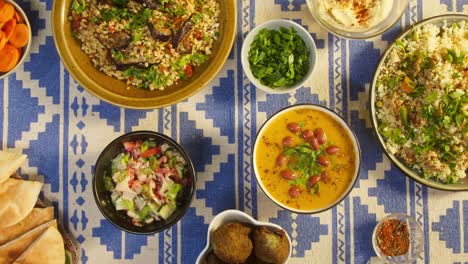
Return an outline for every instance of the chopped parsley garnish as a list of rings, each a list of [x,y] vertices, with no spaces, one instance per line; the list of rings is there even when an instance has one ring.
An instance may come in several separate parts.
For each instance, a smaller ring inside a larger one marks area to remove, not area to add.
[[[159,72],[158,68],[154,65],[148,68],[140,68],[133,66],[129,67],[128,69],[124,71],[124,76],[127,78],[133,77],[134,78],[144,80],[143,82],[138,85],[140,88],[144,88],[148,89],[152,83],[155,87],[163,87],[167,80],[166,81],[167,78],[163,74]]]
[[[446,60],[454,64],[462,65],[464,60],[465,54],[462,52],[458,53],[454,50],[452,49],[448,49],[447,51]]]
[[[128,20],[132,15],[130,11],[126,8],[121,8],[111,7],[113,8],[101,10],[101,16],[103,20],[107,21],[111,20],[115,20],[120,21],[118,20],[124,19]]]
[[[196,13],[192,15],[191,20],[194,24],[197,24],[201,22],[203,18],[203,15],[200,13],[196,12]]]
[[[113,3],[120,6],[126,6],[126,5],[128,2],[128,0],[112,0]]]
[[[117,51],[113,49],[112,48],[111,53],[113,58],[118,61],[123,61],[125,59],[123,53],[121,51]]]
[[[86,9],[86,4],[85,0],[74,0],[71,7],[77,14],[82,14]]]
[[[151,9],[147,8],[145,8],[133,17],[132,21],[130,23],[130,29],[134,30],[137,29],[141,28],[146,25],[148,21],[152,14],[152,13]]]
[[[262,29],[255,38],[251,45],[248,56],[251,70],[255,78],[259,79],[261,83],[272,88],[291,86],[302,80],[309,70],[309,50],[303,40],[292,27],[288,29],[282,27],[278,30]]]
[[[311,176],[319,174],[322,172],[322,168],[316,161],[319,155],[323,154],[323,147],[319,150],[313,150],[309,144],[305,143],[291,148],[287,148],[284,152],[283,150],[283,155],[289,157],[288,167],[290,170],[300,172],[297,178],[289,181],[290,184],[295,185],[306,187],[308,181]]]
[[[194,63],[198,65],[200,65],[204,63],[208,58],[208,56],[200,53],[197,53],[193,54],[191,58]]]

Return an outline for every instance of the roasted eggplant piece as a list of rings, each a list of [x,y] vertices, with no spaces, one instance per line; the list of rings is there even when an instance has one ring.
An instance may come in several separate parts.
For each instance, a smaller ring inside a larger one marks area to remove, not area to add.
[[[144,68],[145,66],[146,61],[142,58],[137,58],[131,57],[125,54],[125,51],[121,51],[123,55],[123,58],[118,59],[113,56],[111,51],[109,51],[107,55],[109,61],[114,65],[115,65],[117,70],[125,70],[132,66],[138,67],[140,68]]]
[[[193,24],[190,20],[187,20],[178,32],[174,35],[173,39],[172,44],[175,49],[177,49],[179,46],[186,38],[189,34],[191,30],[192,30],[194,25]]]
[[[155,25],[153,25],[150,21],[147,26],[150,32],[150,34],[154,39],[159,40],[164,42],[169,41],[172,36],[172,33],[170,29]]]
[[[115,65],[117,70],[125,70],[133,66],[141,68],[145,68],[145,61],[140,59],[132,58],[134,59],[120,60],[116,60],[114,59],[112,60],[114,65]]]
[[[126,47],[130,44],[131,39],[131,35],[125,32],[121,31],[117,32],[115,32],[107,34],[104,38],[101,34],[96,36],[97,38],[106,48],[111,49],[122,49]]]

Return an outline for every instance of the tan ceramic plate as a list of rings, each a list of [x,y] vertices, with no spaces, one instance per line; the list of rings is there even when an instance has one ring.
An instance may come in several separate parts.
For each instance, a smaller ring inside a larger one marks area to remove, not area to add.
[[[220,38],[214,45],[212,54],[209,60],[195,70],[193,77],[189,80],[167,88],[163,91],[150,91],[132,87],[128,90],[125,83],[114,78],[110,77],[99,71],[94,67],[86,54],[81,51],[79,41],[72,36],[71,24],[68,18],[69,14],[69,10],[72,0],[64,0],[60,1],[54,1],[52,13],[53,33],[55,43],[59,54],[65,66],[78,83],[91,93],[101,99],[118,106],[137,109],[153,109],[173,104],[183,100],[189,97],[203,88],[218,72],[224,64],[230,52],[235,37],[236,29],[236,0],[219,0],[221,12],[220,17]]]

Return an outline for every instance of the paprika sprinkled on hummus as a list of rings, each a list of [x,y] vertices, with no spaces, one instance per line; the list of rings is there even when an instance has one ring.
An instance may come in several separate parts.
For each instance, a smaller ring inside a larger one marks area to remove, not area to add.
[[[354,30],[356,31],[365,30],[383,21],[389,14],[392,8],[392,0],[321,0],[319,7],[319,12],[323,14],[323,18],[328,22],[347,30]]]
[[[408,226],[406,223],[397,219],[388,219],[381,224],[377,230],[377,244],[382,253],[387,256],[398,256],[406,254],[409,250],[410,238]]]

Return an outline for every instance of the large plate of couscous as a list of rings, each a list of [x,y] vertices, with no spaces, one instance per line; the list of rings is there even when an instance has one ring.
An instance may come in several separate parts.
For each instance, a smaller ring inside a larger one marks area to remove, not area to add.
[[[184,100],[204,87],[219,71],[228,57],[234,40],[236,24],[236,5],[234,0],[68,0],[63,1],[54,1],[53,14],[53,30],[55,42],[60,56],[67,69],[80,85],[96,96],[118,106],[140,109],[148,109],[166,106]]]
[[[431,187],[444,190],[468,190],[467,168],[468,164],[468,129],[467,125],[468,115],[468,15],[445,15],[427,19],[411,27],[399,37],[385,52],[377,68],[372,84],[370,98],[372,121],[380,142],[390,159],[408,175],[417,181]]]

